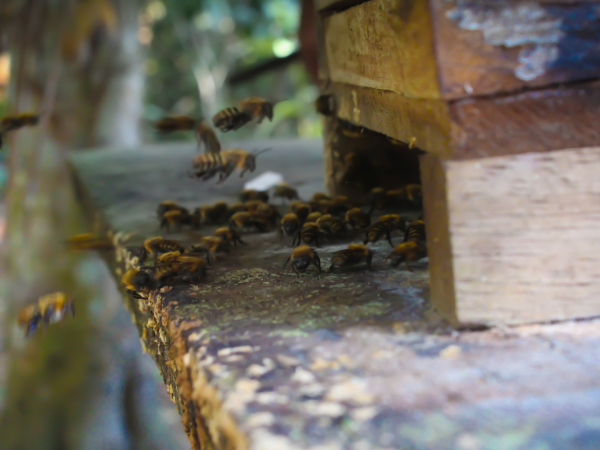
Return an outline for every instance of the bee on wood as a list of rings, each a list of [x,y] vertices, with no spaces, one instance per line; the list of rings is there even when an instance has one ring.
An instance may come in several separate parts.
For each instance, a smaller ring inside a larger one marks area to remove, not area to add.
[[[282,272],[290,261],[291,263],[292,270],[298,275],[305,272],[312,263],[321,273],[321,264],[319,256],[313,249],[306,245],[301,245],[294,249],[290,257],[287,258],[282,268]]]
[[[228,205],[224,217],[228,220],[230,219],[232,215],[238,212],[245,212],[246,210],[244,204],[240,202],[236,202]]]
[[[419,242],[426,241],[426,233],[425,224],[423,220],[416,220],[411,222],[408,226],[405,231],[404,238],[404,242],[411,241]]]
[[[289,206],[288,211],[295,213],[301,222],[304,222],[311,211],[311,206],[307,203],[299,201],[293,201]]]
[[[197,216],[190,214],[186,211],[182,210],[172,210],[164,213],[160,224],[160,229],[165,228],[167,232],[170,232],[170,226],[174,225],[179,231],[182,226],[188,226],[194,229],[198,229],[200,226],[200,222]]]
[[[318,211],[314,211],[316,212],[312,212],[306,217],[305,221],[308,222],[316,222],[322,215],[322,213]]]
[[[397,215],[387,215],[389,216],[384,216],[378,221],[374,223],[364,230],[366,234],[366,237],[363,244],[367,244],[369,242],[377,242],[381,237],[385,235],[389,244],[392,248],[394,247],[391,240],[391,231],[399,227],[399,219]]]
[[[176,255],[168,261],[158,263],[158,267],[163,269],[157,283],[157,289],[167,285],[171,285],[187,283],[196,283],[205,281],[207,273],[207,261],[202,258],[190,255]]]
[[[280,221],[282,217],[278,209],[275,205],[270,205],[263,203],[256,206],[254,213],[258,216],[262,216],[266,218],[272,226],[278,226]]]
[[[19,114],[6,116],[0,118],[0,150],[2,149],[3,143],[3,138],[7,132],[14,131],[27,126],[34,126],[39,123],[40,115],[32,113],[23,113]]]
[[[370,190],[368,197],[368,202],[370,205],[370,209],[368,213],[370,216],[376,208],[380,210],[387,208],[388,202],[385,189],[381,187],[377,187]]]
[[[180,210],[189,213],[189,211],[184,207],[180,206],[177,202],[170,200],[166,200],[158,204],[157,211],[157,215],[159,220],[161,220],[166,212],[176,210]]]
[[[239,198],[241,202],[245,202],[258,200],[267,203],[269,199],[269,193],[266,191],[248,190],[244,190],[239,194]]]
[[[213,124],[223,132],[227,132],[233,130],[237,130],[250,121],[255,120],[260,124],[266,117],[272,122],[273,112],[273,104],[259,97],[252,97],[238,102],[237,107],[232,107],[226,108],[218,112],[213,118]]]
[[[318,193],[314,193],[310,201],[316,203],[320,201],[321,200],[332,200],[332,198],[326,194],[321,192],[316,192]]]
[[[42,319],[42,315],[39,308],[39,304],[32,304],[22,308],[21,308],[18,314],[18,322],[19,326],[25,329],[25,336],[28,337],[34,333],[43,323]]]
[[[159,235],[158,237],[149,238],[144,241],[143,245],[148,255],[153,255],[155,258],[165,253],[176,251],[182,252],[185,250],[178,241],[162,239]]]
[[[45,325],[51,325],[51,324],[63,321],[67,315],[75,316],[74,301],[71,299],[67,298],[66,294],[62,292],[57,292],[40,297],[38,303],[42,319]]]
[[[338,237],[347,232],[345,224],[343,220],[337,217],[328,214],[320,216],[316,223],[321,231],[323,233],[330,238],[334,237]]]
[[[149,293],[156,288],[153,277],[149,271],[145,268],[140,270],[132,268],[124,273],[121,279],[121,283],[125,288],[128,294],[137,299],[146,299]]]
[[[226,202],[217,202],[213,205],[206,205],[196,209],[195,214],[200,216],[202,222],[205,223],[207,220],[214,224],[218,223],[225,218],[228,210],[228,206]]]
[[[265,232],[268,230],[269,222],[268,218],[262,215],[250,212],[239,212],[234,214],[233,214],[229,220],[229,228],[236,226],[241,229],[253,227],[257,228],[261,232]]]
[[[210,259],[210,254],[211,256],[210,250],[208,247],[210,244],[204,241],[200,244],[191,245],[185,248],[183,254],[191,256],[202,257],[206,260],[208,266],[211,266]]]
[[[195,246],[196,249],[200,248],[204,248],[206,252],[206,257],[208,261],[210,254],[216,262],[217,259],[216,254],[221,252],[224,253],[229,253],[230,243],[222,236],[207,236],[201,238],[202,244],[199,246]]]
[[[320,243],[321,237],[323,233],[317,223],[311,222],[305,222],[293,241],[292,246],[300,245],[302,241],[306,244],[316,243],[316,246],[319,247]]]
[[[336,106],[335,97],[331,95],[322,94],[315,100],[314,105],[317,112],[325,116],[331,117],[335,115]]]
[[[237,245],[237,243],[246,245],[247,243],[242,240],[239,234],[235,229],[231,229],[226,227],[222,227],[215,230],[214,235],[221,238],[230,244]]]
[[[341,120],[339,121],[341,128],[342,134],[348,138],[357,139],[363,138],[368,136],[364,127],[358,126],[351,123],[347,121]]]
[[[345,216],[345,220],[354,230],[358,228],[362,230],[370,226],[370,216],[359,208],[355,208],[348,210]]]
[[[295,213],[286,213],[281,220],[279,229],[279,233],[280,237],[283,237],[283,231],[289,236],[295,236],[298,232],[300,228],[301,224],[300,220]]]
[[[409,271],[413,272],[409,264],[427,256],[427,249],[423,241],[416,241],[410,240],[397,245],[385,260],[392,260],[392,267],[397,267],[400,263],[405,262]]]
[[[365,261],[369,270],[371,270],[372,252],[366,245],[360,244],[350,244],[347,249],[334,252],[332,255],[332,263],[328,271],[328,272],[332,272],[336,269],[344,268],[358,264]]]
[[[275,185],[273,193],[274,197],[278,197],[278,198],[290,200],[298,200],[299,198],[297,190],[285,183]]]
[[[114,244],[108,239],[104,237],[99,236],[93,233],[82,233],[69,237],[65,242],[69,247],[70,249],[77,250],[97,250],[101,251],[106,250],[110,250],[114,249]]]

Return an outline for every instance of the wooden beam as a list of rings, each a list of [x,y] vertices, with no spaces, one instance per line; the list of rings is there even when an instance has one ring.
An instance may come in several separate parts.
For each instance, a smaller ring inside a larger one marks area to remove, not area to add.
[[[595,125],[600,114],[600,82],[589,82],[570,86],[566,88],[555,88],[490,98],[465,99],[457,101],[411,99],[397,93],[338,84],[333,84],[330,88],[336,99],[338,117],[405,142],[415,136],[417,148],[451,159],[467,159],[532,152],[544,152],[566,148],[590,146],[600,143],[600,129]]]
[[[325,34],[325,43],[331,81],[391,91],[418,98],[440,98],[440,93],[437,80],[436,65],[432,31],[427,3],[423,1],[413,2],[393,0],[374,0],[324,18]]]
[[[600,315],[600,279],[598,275],[600,239],[600,181],[600,146],[551,152],[504,156],[466,161],[443,161],[431,155],[422,158],[428,233],[432,280],[432,301],[435,307],[453,322],[469,323],[504,324],[568,319]]]

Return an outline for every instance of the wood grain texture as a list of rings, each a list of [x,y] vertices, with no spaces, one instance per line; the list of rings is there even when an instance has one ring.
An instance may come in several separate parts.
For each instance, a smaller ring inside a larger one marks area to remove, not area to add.
[[[412,137],[416,137],[416,146],[426,151],[451,159],[469,159],[532,152],[544,152],[567,148],[590,146],[600,144],[600,129],[595,125],[600,117],[600,82],[590,82],[572,85],[567,88],[556,88],[488,98],[464,99],[456,101],[411,99],[393,92],[335,84],[331,86],[338,108],[337,113],[338,117],[408,143]]]
[[[600,13],[595,2],[495,2],[455,0],[430,0],[441,93],[446,98],[458,98],[493,94],[593,78],[600,76]]]
[[[448,233],[451,241],[457,313],[460,322],[519,323],[595,316],[600,315],[600,275],[598,271],[600,240],[600,147],[579,149],[567,149],[550,153],[496,157],[473,161],[449,161],[444,163],[449,221]]]
[[[421,1],[373,0],[325,18],[325,40],[331,81],[392,91],[411,97],[422,98],[440,98],[437,78],[433,36],[427,2]]]
[[[433,307],[454,326],[459,325],[456,309],[455,280],[453,268],[454,263],[449,224],[447,183],[443,160],[437,156],[429,154],[423,154],[420,159],[421,175],[423,186],[423,195],[424,213],[427,229],[427,241],[430,275],[430,294]]]

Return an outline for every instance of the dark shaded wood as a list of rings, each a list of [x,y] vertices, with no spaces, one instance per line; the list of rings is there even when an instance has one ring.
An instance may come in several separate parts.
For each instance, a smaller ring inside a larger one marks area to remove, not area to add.
[[[314,0],[315,2],[316,10],[322,12],[328,12],[341,11],[360,4],[365,2],[368,0]]]
[[[428,311],[428,274],[424,263],[415,264],[415,273],[388,268],[382,260],[390,249],[386,243],[375,245],[374,273],[358,269],[339,274],[291,276],[278,269],[291,250],[272,233],[244,235],[249,244],[220,259],[205,284],[155,291],[147,303],[127,299],[144,344],[157,363],[183,415],[184,424],[194,448],[295,450],[319,447],[361,449],[417,448],[442,449],[479,445],[483,448],[495,448],[498,440],[510,436],[515,446],[530,448],[549,446],[584,450],[600,432],[596,418],[600,403],[596,374],[599,368],[600,321],[520,327],[508,331],[452,332]],[[218,200],[233,201],[244,180],[234,177],[222,186],[190,180],[184,175],[194,154],[194,146],[162,145],[127,152],[107,151],[72,158],[80,185],[114,232],[139,232],[127,241],[117,238],[119,250],[109,259],[117,276],[132,261],[123,253],[124,247],[159,232],[154,212],[157,201],[171,198],[189,207]],[[256,176],[265,170],[282,171],[291,184],[297,186],[303,199],[324,187],[320,143],[268,142],[275,150],[260,157]],[[349,241],[345,240],[318,250],[324,260]],[[194,233],[186,232],[169,236],[189,242],[196,239]],[[248,148],[264,148],[265,142],[245,143]],[[423,176],[437,175],[424,167]],[[201,234],[210,234],[212,228],[202,228]]]
[[[595,125],[600,114],[600,82],[587,82],[566,87],[527,92],[499,97],[468,99],[456,101],[410,99],[393,92],[335,84],[330,87],[336,98],[338,117],[405,142],[416,137],[416,146],[426,151],[451,159],[467,159],[533,152],[544,152],[566,148],[595,145],[600,142],[600,132]]]

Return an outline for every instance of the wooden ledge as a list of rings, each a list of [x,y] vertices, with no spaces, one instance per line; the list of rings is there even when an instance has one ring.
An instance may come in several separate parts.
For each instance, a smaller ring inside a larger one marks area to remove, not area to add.
[[[338,274],[310,274],[299,277],[279,273],[279,266],[291,251],[272,233],[245,235],[250,245],[234,249],[212,270],[209,283],[183,288],[167,288],[152,294],[148,302],[126,300],[142,338],[142,344],[153,357],[183,418],[183,423],[194,449],[260,450],[429,448],[496,448],[501,439],[511,438],[520,449],[553,446],[577,450],[593,443],[599,434],[600,390],[598,386],[600,323],[596,321],[473,333],[452,331],[429,314],[427,263],[417,264],[414,273],[387,267],[382,260],[388,251],[387,244],[376,245],[375,272],[356,270]],[[243,181],[234,176],[221,187],[188,179],[184,174],[194,153],[191,145],[148,146],[134,151],[109,150],[73,155],[72,160],[82,199],[91,216],[102,214],[106,226],[116,233],[139,232],[126,246],[158,233],[155,206],[167,197],[190,207],[221,200],[234,201]],[[282,172],[290,183],[298,185],[302,198],[323,189],[322,143],[313,141],[269,141],[273,151],[260,157],[255,175],[267,170]],[[129,262],[121,244],[109,262],[118,278]],[[347,245],[346,241],[318,250],[323,260],[328,261],[330,252]],[[192,233],[180,233],[170,237],[190,241]],[[262,148],[266,143],[245,143],[246,148]]]

